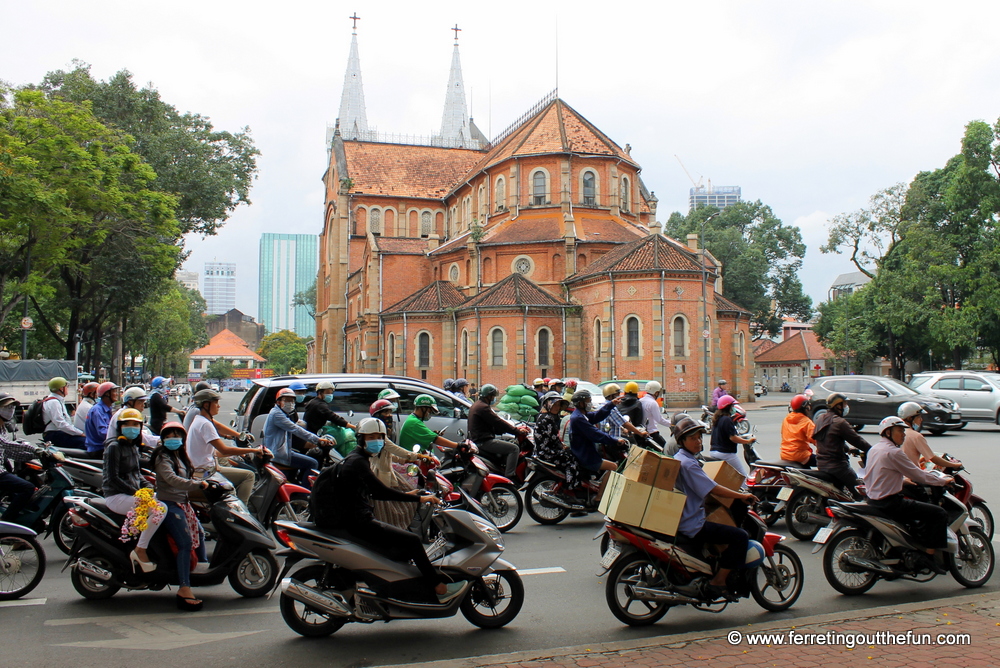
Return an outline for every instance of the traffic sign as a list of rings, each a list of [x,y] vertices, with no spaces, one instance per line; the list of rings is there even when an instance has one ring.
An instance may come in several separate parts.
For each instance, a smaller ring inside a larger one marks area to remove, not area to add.
[[[26,316],[21,319],[21,329],[28,330],[32,329],[33,325],[33,320],[29,317]]]

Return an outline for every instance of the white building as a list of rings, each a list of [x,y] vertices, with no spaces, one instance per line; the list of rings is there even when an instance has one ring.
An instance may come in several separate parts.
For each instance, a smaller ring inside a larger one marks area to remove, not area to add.
[[[211,315],[219,315],[227,312],[235,307],[236,295],[236,263],[208,262],[204,266],[204,287],[202,292],[207,304],[207,313]]]

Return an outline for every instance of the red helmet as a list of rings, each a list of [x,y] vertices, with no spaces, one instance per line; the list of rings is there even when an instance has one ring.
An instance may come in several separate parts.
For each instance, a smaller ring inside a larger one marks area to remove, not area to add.
[[[160,430],[161,435],[165,432],[171,430],[176,430],[182,432],[186,437],[187,432],[182,423],[177,421],[169,422],[164,424]]]
[[[543,379],[543,382],[545,385],[549,385],[551,383],[552,379],[547,377]]]
[[[276,396],[276,400],[280,400],[285,397],[294,398],[295,396],[295,391],[290,388],[286,388],[279,390]]]
[[[96,392],[98,397],[102,397],[106,394],[112,390],[120,388],[115,383],[111,382],[104,382],[99,385]]]
[[[392,402],[386,399],[379,399],[370,406],[370,415],[373,417],[384,410],[393,408]]]
[[[565,386],[567,390],[574,390],[576,389],[578,385],[578,381],[576,380],[570,379],[565,382]]]
[[[98,383],[94,382],[86,382],[81,389],[81,393],[85,396],[89,396],[93,395],[97,391],[99,387]]]
[[[717,408],[720,410],[724,410],[728,409],[732,405],[737,403],[737,401],[733,396],[729,395],[725,395],[720,397],[717,403]]]
[[[800,394],[793,397],[790,402],[790,407],[792,411],[799,411],[809,402],[809,397],[803,394]]]

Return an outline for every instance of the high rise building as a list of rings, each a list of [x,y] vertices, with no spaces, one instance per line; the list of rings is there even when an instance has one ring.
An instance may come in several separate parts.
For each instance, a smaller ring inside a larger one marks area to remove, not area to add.
[[[236,297],[236,263],[214,262],[207,262],[204,266],[203,296],[207,304],[207,313],[211,315],[223,314],[235,307]]]
[[[689,196],[689,206],[691,210],[707,206],[722,209],[740,202],[741,198],[741,186],[714,186],[710,184],[706,186],[699,185],[691,188]]]
[[[259,288],[258,315],[260,321],[270,333],[282,330],[291,330],[301,337],[309,337],[315,335],[315,324],[308,308],[304,306],[293,307],[292,303],[296,293],[308,290],[316,281],[318,265],[318,239],[317,235],[264,233],[260,241]]]
[[[176,280],[184,287],[191,290],[198,291],[200,290],[198,272],[194,271],[177,271],[175,275]]]

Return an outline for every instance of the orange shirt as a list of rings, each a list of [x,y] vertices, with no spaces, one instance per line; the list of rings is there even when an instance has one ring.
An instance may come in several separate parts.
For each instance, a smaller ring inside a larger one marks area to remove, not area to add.
[[[794,461],[805,464],[813,453],[810,444],[815,445],[815,441],[813,438],[814,424],[811,419],[803,414],[791,411],[784,419],[781,429],[780,459],[788,461]]]

